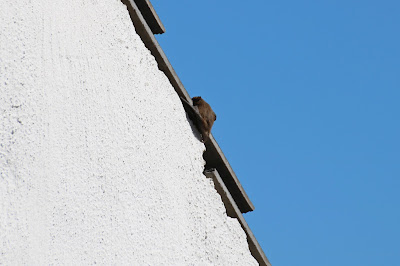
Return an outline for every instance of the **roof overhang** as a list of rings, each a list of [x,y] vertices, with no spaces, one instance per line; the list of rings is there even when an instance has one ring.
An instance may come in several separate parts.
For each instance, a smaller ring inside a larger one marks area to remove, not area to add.
[[[271,265],[245,220],[242,214],[254,210],[254,206],[245,192],[232,168],[229,163],[218,144],[212,135],[210,135],[210,140],[205,143],[206,150],[203,156],[206,162],[206,169],[213,169],[203,172],[206,176],[213,179],[216,190],[220,194],[226,209],[228,216],[237,218],[240,224],[247,236],[250,252],[260,265],[267,266]],[[164,72],[177,93],[181,97],[192,105],[192,100],[170,63],[153,34],[160,32],[153,30],[155,21],[162,26],[163,32],[166,32],[157,15],[148,0],[121,0],[127,7],[131,18],[137,32],[146,46],[155,58],[158,64],[159,69]],[[146,4],[151,9],[150,13],[138,7],[142,4]]]
[[[145,45],[151,52],[158,64],[159,69],[164,72],[177,93],[181,97],[191,104],[192,104],[192,100],[160,46],[154,35],[154,33],[149,25],[153,25],[154,21],[154,17],[158,17],[152,7],[150,13],[146,12],[142,13],[138,5],[143,5],[147,4],[149,8],[151,5],[148,0],[121,0],[127,6],[132,21],[138,34],[141,38]],[[245,192],[231,166],[213,136],[210,134],[210,140],[205,143],[206,149],[204,156],[206,163],[206,168],[216,168],[235,202],[242,213],[245,213],[254,210],[254,206]]]
[[[150,1],[148,0],[135,0],[137,7],[145,19],[149,27],[154,34],[160,34],[165,33],[165,28],[157,14],[154,9]]]
[[[242,228],[246,234],[249,247],[250,251],[253,256],[261,266],[271,266],[269,261],[258,242],[252,232],[241,212],[233,199],[231,194],[225,185],[224,181],[222,179],[217,170],[212,170],[208,171],[203,172],[208,178],[212,178],[216,189],[221,196],[223,202],[228,216],[233,218],[237,218]]]

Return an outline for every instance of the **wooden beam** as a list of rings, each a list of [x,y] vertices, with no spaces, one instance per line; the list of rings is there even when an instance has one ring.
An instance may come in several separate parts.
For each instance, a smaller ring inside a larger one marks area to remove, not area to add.
[[[165,74],[179,96],[186,100],[188,103],[192,104],[192,100],[163,51],[147,23],[136,4],[134,0],[121,0],[128,8],[129,13],[136,30],[138,34],[141,38],[145,45],[151,52],[158,64],[158,68]],[[221,176],[239,208],[244,213],[254,210],[254,207],[241,185],[233,170],[213,136],[210,134],[210,140],[205,143],[206,147],[206,151],[204,154],[204,158],[206,161],[206,168],[211,167],[215,168],[220,172]]]
[[[150,1],[148,0],[134,0],[141,13],[149,26],[153,34],[160,34],[165,33],[165,28],[157,14],[154,9]]]
[[[226,209],[227,215],[233,218],[237,218],[241,226],[245,232],[247,236],[247,240],[249,247],[251,253],[260,265],[265,266],[272,266],[265,254],[255,237],[238,207],[235,202],[232,196],[218,172],[218,171],[213,169],[203,172],[206,176],[213,179],[215,188],[220,195],[224,204]]]

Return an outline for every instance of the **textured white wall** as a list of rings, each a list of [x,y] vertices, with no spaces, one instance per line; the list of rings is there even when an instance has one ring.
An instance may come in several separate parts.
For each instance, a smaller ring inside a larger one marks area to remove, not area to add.
[[[125,6],[118,0],[98,1],[90,0],[1,0],[0,21],[0,264],[95,264],[178,265],[198,264],[231,265],[252,265],[257,264],[249,252],[245,234],[237,221],[226,216],[223,204],[211,181],[202,174],[204,163],[202,156],[204,145],[194,136],[178,97],[135,31]]]

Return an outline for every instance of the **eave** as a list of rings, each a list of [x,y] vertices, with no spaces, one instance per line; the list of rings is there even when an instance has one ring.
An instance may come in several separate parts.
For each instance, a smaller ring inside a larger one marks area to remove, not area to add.
[[[138,34],[141,38],[145,45],[151,52],[158,64],[159,69],[164,72],[177,93],[180,97],[185,98],[187,102],[192,103],[191,98],[182,83],[156,39],[149,25],[153,19],[155,13],[154,8],[152,14],[148,17],[145,15],[148,13],[142,14],[136,3],[137,2],[142,2],[145,0],[121,0],[128,8],[129,13],[136,30]],[[206,162],[206,168],[216,168],[220,174],[222,179],[230,192],[241,212],[244,213],[254,210],[254,206],[244,190],[231,166],[213,136],[210,136],[210,141],[206,142],[206,150],[204,154],[204,158]]]
[[[218,144],[212,135],[210,135],[210,140],[205,143],[206,150],[203,156],[206,162],[206,169],[214,168],[216,170],[204,171],[206,176],[213,179],[216,190],[220,194],[229,217],[237,218],[247,236],[250,252],[260,265],[271,266],[271,265],[245,220],[242,214],[254,210],[254,206],[241,185],[236,175]],[[162,25],[152,6],[150,14],[147,11],[142,13],[138,6],[144,2],[151,6],[149,0],[121,0],[127,6],[132,21],[139,36],[155,58],[158,64],[159,69],[164,72],[177,93],[181,97],[192,105],[192,100],[160,46],[154,35],[159,32],[152,30],[154,26],[149,26],[156,22]]]

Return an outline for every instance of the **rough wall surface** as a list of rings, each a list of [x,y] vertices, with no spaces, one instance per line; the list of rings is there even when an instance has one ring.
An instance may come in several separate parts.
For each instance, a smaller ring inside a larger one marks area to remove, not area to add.
[[[202,156],[204,146],[193,132],[177,95],[136,33],[125,6],[118,0],[99,1],[95,0],[72,0],[68,1],[50,0],[2,0],[0,13],[0,264],[96,264],[177,265],[257,265],[248,249],[245,234],[237,221],[226,216],[224,206],[211,181],[202,174],[204,163]]]

